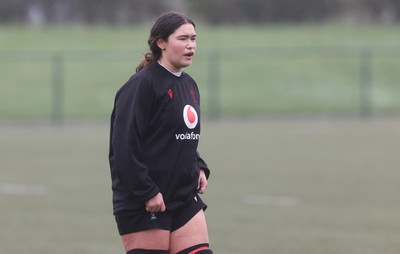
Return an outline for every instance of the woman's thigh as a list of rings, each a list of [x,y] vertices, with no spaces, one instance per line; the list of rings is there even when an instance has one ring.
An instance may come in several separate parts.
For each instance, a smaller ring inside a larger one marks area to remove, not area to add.
[[[121,239],[126,252],[133,249],[145,249],[164,250],[168,250],[169,246],[170,232],[166,230],[156,229],[147,230],[133,233],[126,234],[121,236]]]
[[[200,210],[192,219],[183,226],[175,231],[171,232],[170,237],[170,253],[176,253],[182,250],[198,244],[207,243],[209,242],[208,232],[205,218],[204,211]]]

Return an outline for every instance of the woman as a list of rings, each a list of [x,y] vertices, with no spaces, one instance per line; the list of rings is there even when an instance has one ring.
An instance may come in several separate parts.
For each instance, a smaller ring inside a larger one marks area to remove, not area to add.
[[[125,251],[129,254],[152,253],[177,253],[181,254],[190,253],[211,253],[204,211],[207,207],[197,194],[203,194],[208,184],[209,168],[197,151],[200,134],[200,98],[198,88],[194,80],[181,69],[191,64],[196,50],[196,33],[194,23],[184,15],[176,13],[166,13],[158,17],[152,28],[148,42],[150,51],[140,63],[135,73],[117,93],[111,118],[111,130],[109,159],[111,170],[114,214]]]

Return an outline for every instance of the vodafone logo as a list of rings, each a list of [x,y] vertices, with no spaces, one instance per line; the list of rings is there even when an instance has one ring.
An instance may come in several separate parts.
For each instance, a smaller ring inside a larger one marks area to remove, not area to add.
[[[183,118],[186,125],[189,129],[193,129],[197,126],[198,120],[198,115],[196,111],[192,106],[188,105],[186,105],[183,110]]]
[[[183,110],[183,118],[186,125],[189,129],[193,129],[197,126],[198,122],[198,115],[195,109],[191,106],[190,105],[186,105]],[[188,132],[179,134],[175,134],[176,141],[177,140],[197,140],[200,138],[200,134],[196,133],[192,132]]]

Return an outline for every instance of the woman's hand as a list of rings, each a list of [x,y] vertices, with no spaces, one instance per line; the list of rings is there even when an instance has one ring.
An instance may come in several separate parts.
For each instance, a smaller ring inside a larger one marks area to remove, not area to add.
[[[205,174],[204,170],[200,169],[198,183],[198,193],[203,194],[205,191],[207,187],[208,183],[208,181]]]
[[[160,212],[164,212],[166,209],[162,194],[159,192],[158,194],[149,200],[145,202],[146,207],[146,211],[152,214],[154,214]]]

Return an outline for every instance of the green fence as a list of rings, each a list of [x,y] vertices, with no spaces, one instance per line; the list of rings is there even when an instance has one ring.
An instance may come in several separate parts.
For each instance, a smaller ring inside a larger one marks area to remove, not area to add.
[[[367,117],[373,115],[396,115],[400,113],[400,48],[373,48],[341,47],[323,48],[319,47],[277,48],[200,48],[192,66],[186,69],[197,81],[202,94],[202,105],[205,116],[214,119],[227,116],[310,116],[318,115],[327,116],[346,115]],[[115,93],[133,72],[142,54],[142,50],[75,50],[73,51],[0,51],[0,120],[9,119],[50,119],[54,122],[61,122],[65,119],[78,118],[107,118],[110,114]]]

